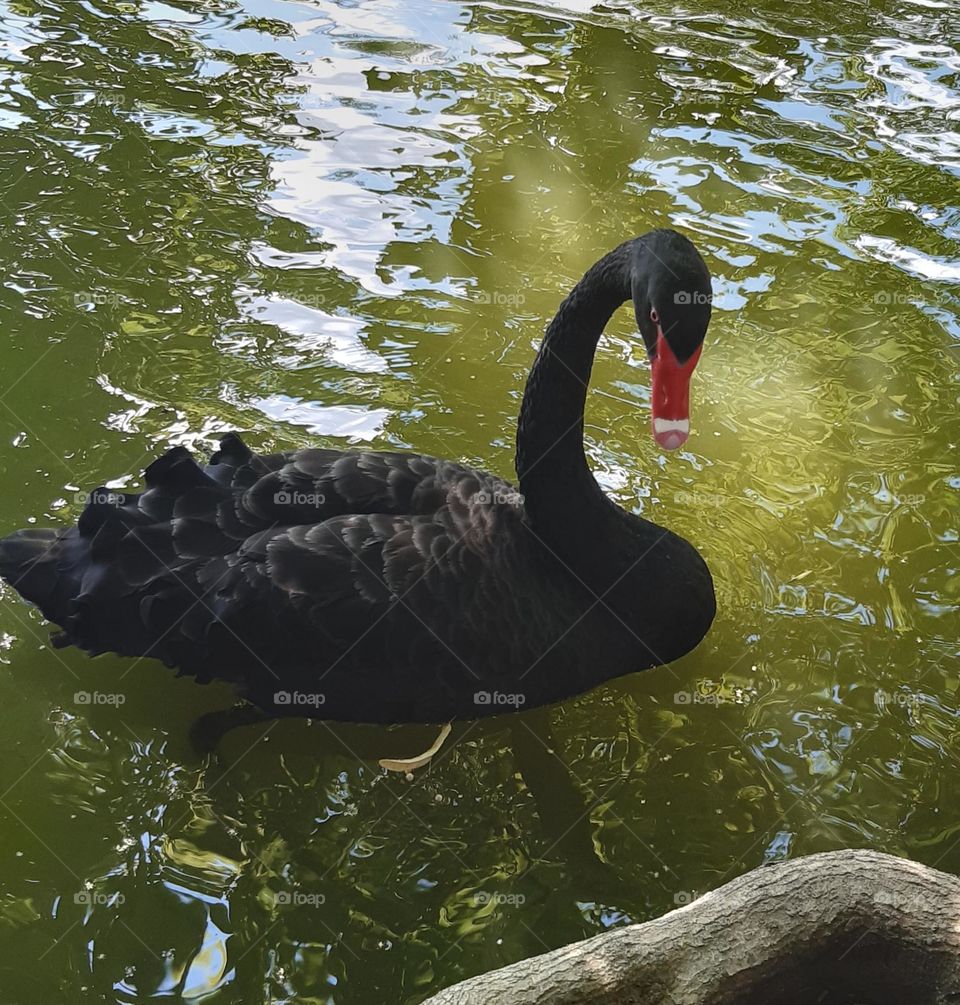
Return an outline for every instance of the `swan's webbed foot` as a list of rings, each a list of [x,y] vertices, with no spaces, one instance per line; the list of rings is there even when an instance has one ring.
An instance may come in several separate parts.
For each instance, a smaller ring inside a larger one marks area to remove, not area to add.
[[[393,771],[406,774],[410,774],[415,770],[429,763],[432,758],[436,755],[452,730],[452,723],[447,723],[441,729],[438,736],[430,747],[420,755],[414,757],[401,759],[381,758],[377,763],[388,771]]]

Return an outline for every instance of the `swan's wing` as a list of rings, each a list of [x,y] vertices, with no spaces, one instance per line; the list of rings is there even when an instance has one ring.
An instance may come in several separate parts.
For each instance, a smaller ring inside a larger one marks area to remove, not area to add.
[[[248,698],[269,709],[278,691],[325,694],[324,716],[373,721],[429,720],[456,706],[453,697],[476,691],[483,672],[475,664],[489,628],[484,613],[510,606],[511,598],[503,599],[503,566],[509,562],[510,542],[498,550],[488,547],[497,534],[493,506],[475,512],[476,480],[451,485],[446,504],[430,514],[344,514],[311,524],[272,526],[253,534],[223,554],[187,560],[173,582],[165,570],[145,586],[143,596],[153,598],[160,586],[164,602],[140,604],[145,636],[158,640],[153,653],[200,679],[222,678],[242,685]]]
[[[146,471],[147,490],[140,495],[95,490],[76,528],[35,539],[22,532],[0,547],[0,573],[64,629],[64,640],[92,651],[155,656],[203,680],[217,677],[243,684],[259,700],[290,680],[308,683],[335,663],[344,671],[368,668],[374,678],[359,677],[339,690],[346,718],[369,697],[369,686],[392,682],[402,703],[430,686],[437,694],[447,686],[481,630],[472,620],[485,606],[477,597],[502,588],[503,572],[492,565],[509,559],[511,534],[502,534],[502,520],[520,520],[520,507],[491,505],[484,495],[509,487],[495,478],[459,466],[405,455],[348,455],[324,451],[298,451],[242,488],[198,466],[182,447],[155,461]],[[348,501],[372,508],[440,500],[426,513],[340,512]],[[380,700],[371,705],[371,714],[390,705]],[[507,540],[507,546],[488,547],[498,536]],[[397,717],[419,714],[398,706]],[[298,498],[308,488],[317,498]]]
[[[262,532],[245,542],[235,554],[210,564],[199,575],[200,586],[213,592],[217,617],[224,625],[247,638],[250,624],[262,621],[264,612],[274,624],[283,624],[289,642],[306,649],[322,638],[329,651],[342,655],[366,637],[366,650],[382,647],[381,658],[393,663],[403,655],[388,648],[388,637],[402,622],[408,645],[413,635],[449,634],[448,627],[455,618],[466,613],[482,584],[486,555],[466,543],[470,534],[447,510],[427,516],[349,514],[316,524],[292,526]]]

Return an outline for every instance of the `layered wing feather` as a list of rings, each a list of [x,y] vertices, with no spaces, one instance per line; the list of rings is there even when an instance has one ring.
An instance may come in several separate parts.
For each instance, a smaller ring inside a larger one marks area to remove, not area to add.
[[[295,694],[310,695],[317,715],[367,721],[413,721],[448,717],[499,670],[486,664],[481,650],[484,633],[523,623],[523,597],[504,596],[504,587],[522,561],[515,548],[522,538],[523,511],[508,483],[461,465],[420,455],[306,449],[269,456],[255,456],[235,434],[229,434],[204,470],[182,447],[170,451],[146,469],[146,490],[138,495],[95,489],[76,527],[41,540],[23,531],[0,544],[0,573],[63,629],[62,640],[95,653],[110,650],[133,656],[155,656],[202,681],[218,677],[235,682],[250,699],[277,712],[297,711]],[[498,612],[498,626],[488,623],[490,610]]]

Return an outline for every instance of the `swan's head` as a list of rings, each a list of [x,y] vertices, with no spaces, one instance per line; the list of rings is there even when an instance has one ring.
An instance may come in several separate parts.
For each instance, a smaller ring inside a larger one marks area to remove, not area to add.
[[[658,229],[639,240],[632,270],[632,294],[637,322],[652,364],[652,421],[654,439],[664,449],[676,449],[688,438],[690,426],[689,409],[689,382],[700,356],[711,313],[712,292],[710,275],[705,263],[691,241],[674,231]]]

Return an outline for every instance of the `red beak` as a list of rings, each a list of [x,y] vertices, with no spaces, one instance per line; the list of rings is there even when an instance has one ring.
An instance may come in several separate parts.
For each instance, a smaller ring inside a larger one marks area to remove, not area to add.
[[[657,443],[665,449],[672,450],[683,444],[689,435],[689,381],[702,352],[702,344],[684,364],[679,363],[662,332],[658,327],[656,354],[652,362],[652,412],[653,434]]]

